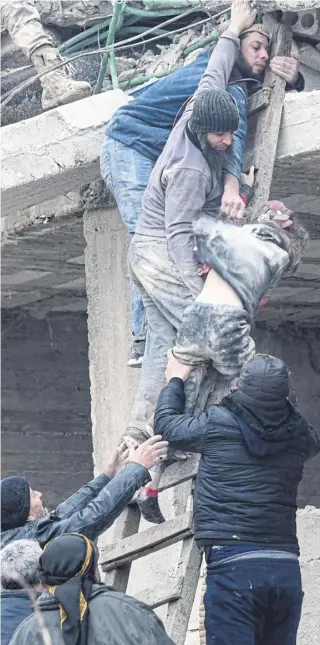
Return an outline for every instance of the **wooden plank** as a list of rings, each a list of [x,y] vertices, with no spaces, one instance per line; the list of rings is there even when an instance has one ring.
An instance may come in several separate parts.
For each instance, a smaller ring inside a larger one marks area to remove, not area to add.
[[[181,596],[183,584],[183,576],[173,579],[169,578],[164,584],[159,586],[155,585],[156,586],[144,590],[135,595],[136,599],[146,604],[154,609],[158,607],[173,601],[177,601]]]
[[[114,542],[118,542],[132,535],[137,534],[139,528],[140,518],[140,512],[137,506],[127,507],[118,519],[115,526],[114,535]],[[110,571],[106,572],[104,581],[106,585],[113,587],[118,591],[126,592],[130,574],[131,566],[131,562],[130,562],[120,567],[115,568]]]
[[[258,169],[255,182],[254,195],[248,208],[248,219],[252,220],[257,211],[269,198],[278,141],[282,113],[285,95],[286,82],[281,78],[272,72],[270,67],[265,74],[264,87],[272,88],[268,107],[260,114],[257,125],[254,144],[255,152],[255,157],[254,164]],[[280,24],[273,30],[273,38],[271,52],[271,59],[276,55],[290,56],[292,41],[292,32],[290,28],[284,25]]]
[[[270,101],[271,91],[271,87],[264,87],[258,91],[249,98],[247,116],[250,117],[264,109],[268,107]]]
[[[101,552],[101,568],[106,571],[143,557],[148,554],[171,545],[193,534],[192,523],[192,513],[188,512],[178,517],[126,538],[117,543],[102,547]]]
[[[169,467],[165,470],[161,480],[159,490],[161,491],[175,486],[196,477],[198,471],[200,456],[198,455],[191,455],[186,461],[178,462]]]
[[[175,573],[177,577],[183,576],[183,584],[179,600],[168,603],[168,608],[167,619],[165,623],[167,633],[176,645],[184,645],[190,617],[197,588],[202,558],[202,553],[197,546],[193,536],[182,543],[179,559]],[[175,493],[177,505],[176,506],[177,510],[186,512],[192,504],[192,488],[193,482],[190,480],[179,486]]]

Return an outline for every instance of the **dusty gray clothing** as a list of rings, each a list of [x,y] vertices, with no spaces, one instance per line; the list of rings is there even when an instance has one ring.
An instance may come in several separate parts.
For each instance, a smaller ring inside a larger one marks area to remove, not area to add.
[[[95,584],[92,588],[89,605],[88,645],[174,645],[172,640],[168,637],[161,621],[150,608],[131,597],[104,586]],[[64,645],[60,622],[59,606],[55,599],[49,596],[49,592],[44,592],[38,601],[43,617],[48,628],[53,645]],[[43,645],[43,640],[39,631],[37,622],[34,615],[24,621],[16,631],[9,645]]]
[[[14,43],[19,47],[27,58],[31,59],[31,55],[40,47],[44,45],[54,47],[53,42],[50,36],[44,31],[38,11],[34,5],[34,0],[1,0],[1,13],[2,27],[5,27]]]
[[[276,230],[265,223],[248,224],[240,227],[221,219],[215,219],[208,217],[201,217],[194,225],[197,248],[196,254],[200,262],[210,266],[235,290],[242,302],[244,309],[248,312],[250,325],[255,315],[260,301],[264,295],[275,287],[288,266],[290,261],[288,253],[280,246],[281,240]]]
[[[228,30],[220,39],[210,58],[206,71],[202,77],[198,88],[170,135],[165,147],[152,172],[143,198],[142,211],[136,226],[136,232],[142,235],[167,238],[170,252],[183,281],[195,297],[201,289],[203,284],[197,274],[194,256],[194,239],[192,223],[202,212],[215,217],[219,214],[223,187],[222,164],[218,167],[210,167],[201,150],[192,141],[188,133],[188,124],[193,108],[195,97],[201,92],[211,90],[225,90],[240,47],[240,40]]]
[[[253,357],[255,350],[255,344],[250,335],[250,320],[247,311],[237,307],[226,305],[215,305],[194,301],[184,311],[182,323],[178,332],[174,349],[174,354],[177,359],[186,364],[198,366],[206,362],[212,365],[220,374],[233,378],[237,376],[246,361]]]
[[[126,433],[139,441],[143,441],[153,434],[152,419],[160,392],[165,385],[165,372],[167,361],[167,352],[175,343],[176,336],[181,323],[184,311],[187,305],[192,303],[193,298],[191,293],[182,280],[178,270],[169,253],[166,238],[143,236],[136,234],[131,242],[128,258],[133,280],[139,291],[145,307],[148,324],[146,346],[138,390],[137,390]],[[193,372],[186,385],[188,410],[191,414],[196,409],[203,410],[203,403],[196,404],[203,378],[207,371],[207,363]]]

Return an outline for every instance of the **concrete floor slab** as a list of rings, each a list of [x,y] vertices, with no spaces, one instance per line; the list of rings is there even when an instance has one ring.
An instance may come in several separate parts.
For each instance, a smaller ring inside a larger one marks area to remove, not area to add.
[[[105,126],[119,106],[125,103],[128,99],[121,90],[115,90],[49,111],[31,119],[7,126],[2,129],[2,175],[1,179],[2,197],[2,215],[6,215],[74,190],[100,177],[99,166],[99,156]],[[309,93],[287,93],[285,101],[275,169],[273,190],[281,194],[292,195],[300,192],[305,195],[319,196],[320,152],[320,90]]]

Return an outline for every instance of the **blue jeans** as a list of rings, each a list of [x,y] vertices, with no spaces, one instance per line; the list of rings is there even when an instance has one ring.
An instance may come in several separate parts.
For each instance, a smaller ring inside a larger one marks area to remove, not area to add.
[[[106,135],[101,151],[100,163],[101,173],[106,185],[115,197],[120,213],[121,218],[127,227],[129,234],[133,236],[138,218],[141,212],[143,194],[148,182],[154,163],[133,149]],[[144,305],[136,287],[131,280],[130,290],[132,325],[132,333],[135,340],[145,339],[146,333],[146,318]]]
[[[269,550],[255,550],[245,555],[241,553],[230,558],[221,556],[220,561],[214,548],[207,560],[207,587],[204,599],[206,638],[207,645],[295,645],[298,627],[300,619],[303,596],[298,558],[286,559],[286,553],[276,551],[277,557],[273,557]]]

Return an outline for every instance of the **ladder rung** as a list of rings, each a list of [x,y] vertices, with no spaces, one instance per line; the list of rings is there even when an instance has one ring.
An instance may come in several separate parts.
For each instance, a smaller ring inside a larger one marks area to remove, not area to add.
[[[181,596],[184,578],[181,575],[176,581],[170,578],[162,585],[152,587],[144,590],[135,595],[136,599],[146,604],[154,609],[170,602],[178,600]]]
[[[196,477],[198,471],[199,463],[200,458],[199,455],[192,455],[188,460],[184,461],[177,462],[168,467],[164,472],[161,481],[159,489],[161,491],[177,485]]]
[[[154,526],[139,533],[123,539],[119,542],[102,547],[100,561],[102,569],[106,571],[143,557],[149,553],[159,550],[186,538],[193,535],[192,524],[192,513],[188,512],[173,519],[167,521],[160,525]]]
[[[258,91],[249,98],[248,105],[248,117],[249,117],[258,112],[268,107],[270,101],[271,89],[270,87],[265,87]]]

